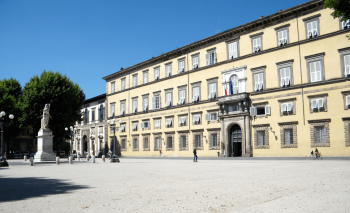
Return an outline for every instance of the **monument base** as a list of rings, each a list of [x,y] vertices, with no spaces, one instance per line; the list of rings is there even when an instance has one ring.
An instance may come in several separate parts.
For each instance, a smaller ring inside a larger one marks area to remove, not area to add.
[[[52,131],[49,129],[40,129],[38,133],[37,139],[38,141],[38,150],[34,157],[34,162],[46,162],[51,161],[55,162],[56,160],[56,155],[53,151],[53,138]]]

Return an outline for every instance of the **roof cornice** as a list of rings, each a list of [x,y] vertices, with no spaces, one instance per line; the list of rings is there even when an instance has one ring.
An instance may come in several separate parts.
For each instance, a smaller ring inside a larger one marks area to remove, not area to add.
[[[282,20],[287,18],[307,11],[318,7],[324,4],[324,0],[313,0],[293,7],[256,20],[230,29],[206,38],[198,41],[179,48],[152,58],[132,66],[121,70],[102,78],[106,80],[120,76],[135,70],[142,69],[146,66],[166,61],[172,58],[177,57],[189,52],[193,51],[197,48],[218,41],[231,38],[246,31],[250,31],[253,29],[264,26],[278,20]]]

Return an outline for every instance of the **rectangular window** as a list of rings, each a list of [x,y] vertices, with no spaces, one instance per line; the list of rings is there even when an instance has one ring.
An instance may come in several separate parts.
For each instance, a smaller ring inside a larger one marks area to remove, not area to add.
[[[196,56],[192,57],[192,69],[200,68],[199,67],[199,56]]]
[[[322,80],[322,76],[321,65],[321,61],[314,61],[309,63],[310,69],[311,82],[323,81]]]
[[[125,90],[125,78],[121,80],[121,90]]]
[[[120,128],[121,132],[125,132],[125,124],[123,125],[121,125]]]
[[[231,42],[233,43],[229,43],[228,46],[228,55],[229,59],[233,59],[238,57],[237,50],[237,42]]]
[[[198,102],[199,100],[199,87],[193,87],[193,96],[192,101],[194,102]]]
[[[233,104],[228,106],[228,111],[231,112],[235,111],[239,111],[239,107],[238,104]]]
[[[154,120],[154,127],[156,128],[160,128],[160,120]]]
[[[110,106],[111,110],[110,117],[114,117],[115,113],[115,104],[111,104]]]
[[[285,144],[289,145],[292,144],[293,144],[293,130],[291,129],[284,129],[284,140]]]
[[[179,117],[179,125],[181,126],[185,126],[186,124],[186,117]]]
[[[290,72],[290,67],[285,67],[287,68],[282,68],[280,69],[281,85],[280,85],[281,87],[290,86],[291,73]]]
[[[135,137],[133,140],[133,148],[135,149],[139,148],[138,147],[137,139]]]
[[[208,99],[211,100],[216,98],[216,83],[210,83],[209,86],[209,94]]]
[[[201,144],[200,135],[195,135],[195,147],[201,147]]]
[[[143,82],[144,84],[148,83],[148,72],[144,72],[143,75]]]
[[[148,109],[148,98],[143,98],[143,110],[145,113]]]
[[[345,72],[345,76],[350,75],[350,55],[345,55],[344,58],[344,66],[345,66],[344,68]]]
[[[193,124],[197,125],[200,124],[201,119],[201,115],[193,115]]]
[[[125,103],[121,103],[120,111],[120,115],[124,115],[125,113]]]
[[[345,29],[349,29],[350,27],[350,20],[345,20],[341,22],[342,29],[344,30]]]
[[[152,97],[152,108],[155,109],[160,109],[160,96],[156,96]]]
[[[307,32],[308,38],[310,38],[314,37],[318,35],[318,21],[316,20],[312,21],[311,21],[307,23]]]
[[[287,32],[289,31],[285,30],[280,30],[282,31],[278,31],[278,46],[281,46],[287,44],[288,42]]]
[[[172,93],[168,92],[170,93],[166,93],[166,107],[170,107],[172,103]]]
[[[281,106],[281,111],[282,113],[287,112],[293,112],[293,102],[288,102],[290,103],[282,103]]]
[[[348,95],[344,98],[346,98],[346,104],[347,108],[350,108],[350,95]]]
[[[258,52],[262,50],[261,41],[261,37],[256,37],[258,38],[253,38],[252,42],[253,44],[253,53]]]
[[[148,137],[144,137],[143,140],[143,147],[144,149],[148,149],[149,147],[148,148],[149,143],[148,142]]]
[[[166,119],[165,126],[168,127],[172,127],[172,124],[173,122],[171,118],[170,119]]]
[[[185,61],[183,60],[181,61],[179,61],[179,66],[178,64],[179,68],[178,72],[181,73],[185,71]]]
[[[141,124],[141,129],[149,128],[149,122],[147,121],[143,122],[141,122],[140,126]]]
[[[172,148],[172,137],[167,137],[167,148]]]
[[[137,75],[133,75],[135,76],[132,76],[133,82],[133,87],[136,87],[137,85]]]
[[[166,65],[165,67],[166,73],[166,77],[170,77],[171,75],[171,65]]]
[[[211,134],[211,138],[212,146],[215,147],[217,146],[217,134]]]
[[[185,90],[180,90],[179,93],[179,105],[185,104]]]
[[[325,140],[325,130],[324,126],[316,126],[314,127],[315,137],[315,143],[323,143],[327,142]]]
[[[215,51],[209,51],[206,55],[206,65],[211,65],[216,63],[216,55]]]
[[[257,131],[258,141],[258,146],[260,146],[265,145],[265,131]]]
[[[186,148],[187,146],[186,140],[186,136],[181,136],[180,139],[181,144],[181,148]]]
[[[126,139],[121,139],[122,149],[126,149]]]
[[[311,107],[313,110],[316,109],[320,109],[324,108],[324,98],[319,98],[321,99],[315,99],[311,100]]]
[[[258,74],[254,74],[254,86],[255,84],[254,89],[256,91],[262,91],[264,87],[263,81],[264,83],[263,77],[263,73],[256,73]]]
[[[137,123],[133,123],[132,126],[132,130],[134,131],[138,130],[137,129],[138,124]]]
[[[115,82],[112,82],[111,85],[111,93],[114,93],[115,91]]]
[[[133,100],[132,103],[132,112],[135,113],[137,112],[137,100]]]
[[[155,140],[155,148],[158,149],[160,148],[160,137],[156,137]]]
[[[205,121],[214,121],[218,120],[218,112],[214,112],[216,113],[206,113],[205,116]]]
[[[92,121],[96,120],[95,119],[95,110],[92,110]]]
[[[158,80],[159,78],[159,68],[155,68],[157,69],[154,69],[154,80]]]

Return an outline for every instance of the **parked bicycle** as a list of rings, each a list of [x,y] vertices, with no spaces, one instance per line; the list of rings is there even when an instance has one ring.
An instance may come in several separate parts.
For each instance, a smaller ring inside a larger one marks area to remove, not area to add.
[[[321,151],[320,153],[316,147],[315,150],[316,151],[311,151],[311,158],[322,158]]]

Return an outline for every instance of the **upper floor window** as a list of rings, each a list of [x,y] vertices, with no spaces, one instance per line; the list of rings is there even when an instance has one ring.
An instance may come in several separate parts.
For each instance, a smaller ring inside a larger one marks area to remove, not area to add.
[[[281,68],[280,71],[280,79],[281,77],[280,82],[281,82],[280,85],[282,87],[286,86],[290,86],[290,82],[291,76],[290,67],[284,67],[286,68]]]
[[[197,55],[193,55],[192,58],[192,69],[200,68],[199,67],[199,54],[195,54]]]
[[[144,71],[146,72],[143,72],[143,82],[144,84],[148,83],[148,72]]]
[[[110,110],[110,117],[114,117],[115,113],[115,105],[116,104],[112,103],[110,105],[111,112]]]
[[[308,78],[309,82],[316,82],[324,80],[324,71],[323,60],[325,53],[321,53],[317,54],[309,56],[305,56],[305,57],[307,64],[308,74]]]
[[[154,69],[154,80],[158,80],[159,78],[159,68],[160,67]]]
[[[146,98],[143,98],[143,110],[145,113],[148,109],[148,97],[144,97]]]
[[[133,75],[132,77],[133,81],[133,87],[136,87],[137,85],[137,75]]]
[[[207,50],[206,59],[206,65],[211,65],[216,63],[216,54],[215,49],[209,49],[211,50]]]
[[[350,75],[350,53],[349,55],[345,55],[344,58],[344,64],[345,76]]]
[[[132,100],[132,112],[135,113],[137,112],[137,100]]]
[[[166,95],[166,102],[165,106],[168,107],[170,107],[172,104],[172,93],[171,92],[167,92]]]
[[[304,18],[303,20],[305,24],[305,25],[306,38],[310,38],[309,39],[317,36],[320,35],[319,28],[319,18],[321,15],[322,14],[318,14],[310,17]]]
[[[254,86],[255,84],[254,89],[255,91],[259,91],[263,90],[264,86],[264,79],[263,81],[264,77],[264,73],[256,73],[258,74],[254,74]]]
[[[233,75],[231,78],[231,79],[233,94],[235,94],[239,93],[239,84],[238,77],[237,75]]]
[[[185,71],[185,60],[183,59],[179,61],[178,68],[179,68],[178,72],[181,73]]]
[[[89,120],[89,112],[86,108],[85,111],[85,117],[84,115],[85,119],[85,122],[88,122]]]
[[[343,20],[345,21],[341,21],[341,29],[345,30],[343,29],[349,29],[350,27],[350,20]]]
[[[104,118],[104,109],[103,105],[100,105],[100,111],[99,109],[100,113],[100,120],[103,120]]]
[[[121,79],[121,90],[125,90],[125,78],[123,79]]]
[[[112,82],[111,85],[111,93],[114,93],[115,91],[115,82]]]
[[[286,30],[282,30],[278,31],[278,46],[281,46],[287,44],[288,42],[287,30],[285,29]]]
[[[208,99],[212,100],[210,99],[215,99],[216,97],[216,83],[210,83],[209,86],[209,92]]]
[[[152,109],[160,109],[161,105],[160,104],[160,95],[154,95],[156,96],[152,97]]]
[[[252,48],[252,52],[255,53],[261,51],[262,51],[262,37],[263,33],[261,32],[262,33],[253,34],[255,35],[250,35]]]
[[[292,85],[293,82],[292,67],[294,60],[292,59],[293,60],[289,60],[276,63],[277,67],[278,77],[278,83],[280,87],[286,87]]]
[[[171,75],[171,64],[167,65],[165,67],[166,74],[166,77],[170,77]]]
[[[181,90],[179,90],[179,105],[185,104],[185,91],[187,90],[183,89]]]
[[[237,58],[238,56],[238,52],[237,48],[238,50],[237,45],[238,47],[237,43],[239,42],[236,41],[234,42],[228,43],[228,59],[230,59]]]
[[[120,104],[120,115],[124,115],[125,113],[125,102],[124,102]]]
[[[192,92],[193,96],[192,101],[194,102],[198,102],[199,100],[199,91],[200,91],[199,87],[193,87],[193,94]]]
[[[205,116],[205,121],[217,121],[218,119],[218,112],[213,112],[215,113],[206,113]]]
[[[93,109],[92,112],[92,121],[96,120],[95,119],[95,109]]]

